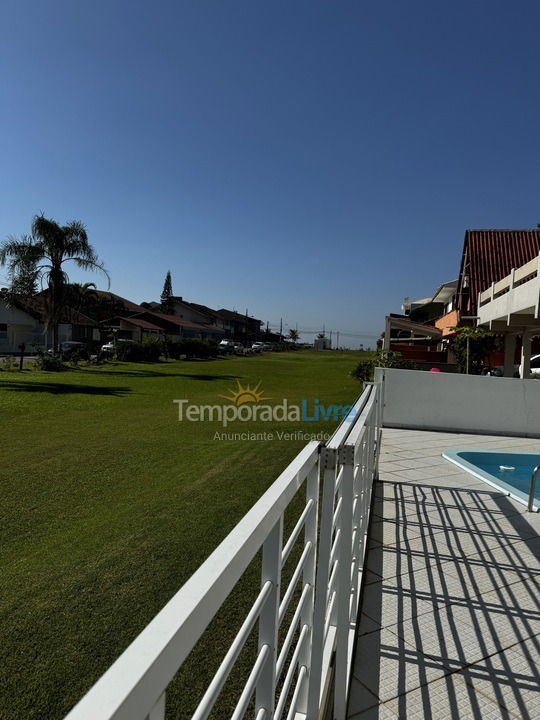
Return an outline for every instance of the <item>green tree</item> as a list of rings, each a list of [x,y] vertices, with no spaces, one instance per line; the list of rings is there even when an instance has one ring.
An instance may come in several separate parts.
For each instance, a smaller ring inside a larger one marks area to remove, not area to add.
[[[67,303],[69,280],[66,270],[66,264],[71,263],[83,270],[99,270],[108,277],[106,270],[89,242],[85,226],[79,221],[73,221],[63,226],[41,214],[34,217],[32,224],[32,234],[20,238],[10,237],[0,246],[0,265],[7,265],[8,271],[12,285],[16,287],[18,282],[31,266],[35,283],[46,284],[48,290],[44,294],[44,304],[46,327],[53,330],[53,348],[56,353],[58,349],[58,326]]]
[[[456,334],[450,341],[450,346],[456,357],[458,367],[461,373],[471,374],[478,374],[487,357],[495,350],[497,349],[498,341],[492,332],[482,327],[451,327]]]
[[[95,283],[83,283],[76,283],[69,284],[66,289],[66,301],[69,306],[80,312],[87,314],[91,314],[98,300],[98,296]]]
[[[297,342],[299,338],[299,334],[297,330],[295,328],[291,328],[289,331],[289,337],[292,341],[296,343]]]
[[[13,240],[18,243],[19,251],[19,261],[15,264],[8,263],[9,288],[7,294],[9,296],[21,295],[27,297],[31,297],[37,293],[37,276],[36,263],[33,254],[26,250],[30,241],[30,236],[24,235],[17,241]]]
[[[170,269],[166,275],[163,288],[160,299],[161,305],[161,309],[166,313],[171,314],[173,310],[172,297],[173,297],[172,280]]]
[[[362,383],[373,381],[374,377],[374,371],[375,367],[386,368],[411,369],[416,369],[415,364],[403,358],[400,352],[386,350],[379,350],[370,357],[363,359],[351,372],[351,376]]]

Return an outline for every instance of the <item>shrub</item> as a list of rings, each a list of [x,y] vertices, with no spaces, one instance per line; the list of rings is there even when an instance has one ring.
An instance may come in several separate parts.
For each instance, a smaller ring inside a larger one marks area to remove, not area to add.
[[[193,338],[188,338],[183,341],[183,352],[186,356],[186,359],[198,358],[201,359],[207,359],[213,357],[217,357],[218,353],[217,345],[214,341],[201,340]]]
[[[480,326],[478,327],[457,327],[451,328],[457,332],[454,337],[450,339],[450,345],[456,357],[459,373],[465,373],[470,372],[473,374],[479,374],[484,363],[491,353],[500,348],[501,342],[501,338],[496,338],[492,332]]]
[[[372,356],[374,357],[361,361],[353,370],[350,375],[361,382],[369,382],[374,380],[374,371],[375,367],[406,369],[416,369],[416,365],[410,361],[403,359],[399,352],[385,350],[381,350]]]
[[[162,354],[164,349],[162,341],[152,336],[144,337],[142,343],[119,343],[117,347],[117,359],[130,362],[158,362]]]
[[[6,356],[0,360],[0,371],[13,371],[17,369],[17,363],[16,359],[12,356]]]
[[[62,360],[59,356],[51,355],[40,350],[37,355],[36,363],[36,367],[41,370],[52,372],[57,372],[66,370],[66,367]]]
[[[213,341],[205,340],[201,340],[194,338],[186,338],[181,340],[168,340],[166,343],[166,352],[168,356],[173,359],[180,359],[181,356],[185,355],[186,359],[198,358],[201,359],[206,359],[218,356],[218,345]]]

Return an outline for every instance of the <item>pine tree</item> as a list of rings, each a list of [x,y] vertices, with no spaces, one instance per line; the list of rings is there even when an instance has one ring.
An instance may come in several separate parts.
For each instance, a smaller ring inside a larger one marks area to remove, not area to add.
[[[173,310],[173,306],[172,301],[173,294],[171,273],[169,269],[166,275],[163,288],[160,299],[161,303],[161,307],[164,312],[171,314]]]

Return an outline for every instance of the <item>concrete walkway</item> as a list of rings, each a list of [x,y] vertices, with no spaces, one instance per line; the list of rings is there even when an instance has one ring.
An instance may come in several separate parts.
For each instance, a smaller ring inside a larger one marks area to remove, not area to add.
[[[466,448],[519,450],[540,452],[539,440],[385,429],[367,560],[368,571],[363,595],[351,687],[348,717],[360,720],[430,719],[447,720],[518,718],[525,720],[540,718],[540,515],[527,513],[525,507],[440,457],[443,450]]]

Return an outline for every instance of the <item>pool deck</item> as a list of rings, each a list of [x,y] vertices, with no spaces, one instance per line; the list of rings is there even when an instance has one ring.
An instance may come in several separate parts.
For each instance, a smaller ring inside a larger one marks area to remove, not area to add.
[[[498,449],[540,452],[540,440],[505,437],[386,429],[383,434],[379,481],[376,486],[366,568],[347,718],[356,720],[435,719],[540,719],[540,515],[525,512],[527,508],[441,457],[444,449]]]

